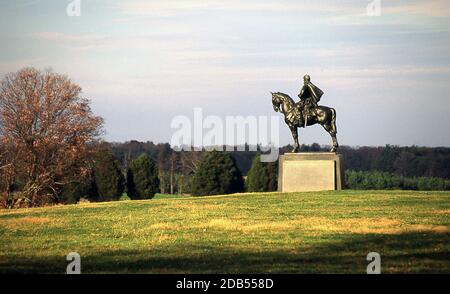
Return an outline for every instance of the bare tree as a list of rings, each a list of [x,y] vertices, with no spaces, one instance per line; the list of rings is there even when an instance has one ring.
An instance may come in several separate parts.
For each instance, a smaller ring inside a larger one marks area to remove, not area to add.
[[[179,168],[179,159],[177,153],[173,152],[170,156],[170,194],[174,194],[174,184],[175,186],[174,179],[174,174]]]
[[[67,76],[61,75],[48,71],[42,72],[32,68],[26,68],[14,73],[7,74],[0,84],[0,144],[4,152],[2,165],[10,167],[0,171],[7,170],[21,181],[20,193],[30,207],[58,201],[58,195],[63,185],[86,173],[90,152],[89,143],[95,141],[101,133],[103,119],[92,114],[88,100],[80,96],[81,88],[72,82]]]
[[[180,172],[179,183],[179,194],[183,194],[184,193],[185,181],[185,177],[194,174],[197,168],[199,162],[202,156],[203,152],[185,152],[183,151],[179,153],[178,163],[178,167]]]

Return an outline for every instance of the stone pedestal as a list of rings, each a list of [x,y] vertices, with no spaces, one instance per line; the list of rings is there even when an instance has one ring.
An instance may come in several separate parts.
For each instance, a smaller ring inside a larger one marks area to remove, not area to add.
[[[342,155],[331,153],[287,153],[279,157],[278,188],[279,193],[280,192],[320,191],[333,190],[341,190],[344,186],[343,160]]]

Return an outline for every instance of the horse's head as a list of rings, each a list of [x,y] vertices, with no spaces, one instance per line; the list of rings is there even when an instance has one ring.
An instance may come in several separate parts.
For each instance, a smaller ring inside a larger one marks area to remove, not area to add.
[[[272,102],[274,110],[277,112],[281,110],[281,112],[284,112],[295,104],[291,97],[289,95],[279,92],[272,93],[271,91],[272,97]]]
[[[280,110],[281,98],[278,93],[275,93],[271,92],[272,96],[272,102],[274,111],[277,112]]]

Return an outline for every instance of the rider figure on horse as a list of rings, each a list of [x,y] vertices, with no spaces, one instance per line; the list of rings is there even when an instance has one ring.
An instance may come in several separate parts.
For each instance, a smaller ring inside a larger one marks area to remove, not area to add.
[[[307,124],[308,113],[309,114],[311,109],[318,106],[318,104],[317,104],[324,93],[310,81],[310,77],[307,73],[303,78],[304,80],[304,84],[300,91],[298,95],[302,103],[301,104],[303,107],[303,113],[305,124],[305,128]]]

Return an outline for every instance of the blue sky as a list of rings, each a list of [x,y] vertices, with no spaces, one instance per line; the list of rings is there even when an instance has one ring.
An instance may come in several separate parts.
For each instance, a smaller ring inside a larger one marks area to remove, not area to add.
[[[419,1],[381,0],[381,16],[368,16],[366,10],[369,0],[344,0],[338,1],[238,0],[81,0],[81,16],[70,17],[65,13],[69,0],[13,0],[0,2],[0,76],[28,65],[42,69],[50,67],[55,71],[66,74],[82,87],[84,96],[91,99],[95,113],[105,118],[106,139],[117,141],[136,139],[146,141],[169,142],[173,131],[169,126],[174,115],[193,116],[193,107],[203,107],[204,115],[273,115],[270,91],[282,91],[296,98],[304,73],[310,74],[313,82],[325,92],[321,104],[336,107],[338,115],[338,135],[342,145],[382,145],[389,144],[431,146],[450,146],[450,3],[445,0]],[[301,143],[329,144],[329,136],[318,126],[300,132]],[[292,142],[288,128],[280,123],[281,144]]]

